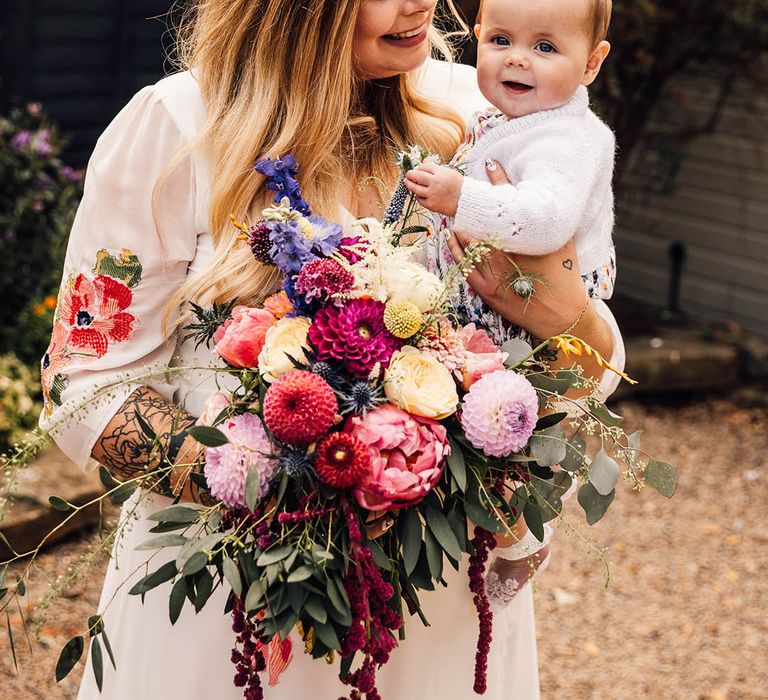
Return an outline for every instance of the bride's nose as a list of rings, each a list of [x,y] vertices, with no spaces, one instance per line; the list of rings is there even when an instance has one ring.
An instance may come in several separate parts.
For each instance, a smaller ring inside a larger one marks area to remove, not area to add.
[[[435,7],[437,0],[406,0],[403,7],[403,14],[409,15],[421,12],[428,13]]]

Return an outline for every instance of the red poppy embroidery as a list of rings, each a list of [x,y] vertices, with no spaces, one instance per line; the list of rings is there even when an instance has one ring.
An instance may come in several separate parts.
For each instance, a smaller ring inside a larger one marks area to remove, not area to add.
[[[81,273],[66,291],[60,307],[59,320],[69,331],[68,344],[71,348],[101,357],[107,353],[110,342],[122,342],[131,337],[136,319],[132,314],[125,312],[132,302],[133,294],[130,288],[122,282],[103,275],[98,275],[92,280]]]
[[[53,405],[61,405],[61,394],[70,381],[64,371],[74,364],[84,365],[105,356],[112,345],[121,343],[131,338],[138,324],[136,317],[127,311],[133,300],[133,288],[141,282],[142,268],[137,256],[125,249],[117,256],[105,250],[99,250],[92,277],[83,273],[68,278],[62,290],[54,320],[51,342],[41,362],[41,376],[46,413],[50,415]]]

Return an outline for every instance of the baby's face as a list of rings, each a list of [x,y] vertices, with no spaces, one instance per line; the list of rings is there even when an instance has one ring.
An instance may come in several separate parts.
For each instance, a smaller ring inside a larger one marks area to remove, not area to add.
[[[535,112],[559,107],[569,101],[580,84],[590,84],[597,73],[589,68],[596,47],[591,46],[589,4],[588,0],[485,0],[480,24],[474,28],[478,34],[478,84],[486,99],[508,116],[519,117]]]

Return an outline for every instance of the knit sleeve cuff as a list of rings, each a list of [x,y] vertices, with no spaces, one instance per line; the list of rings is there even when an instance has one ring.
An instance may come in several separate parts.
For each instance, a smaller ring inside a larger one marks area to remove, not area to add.
[[[466,176],[463,183],[454,222],[455,229],[468,233],[485,240],[503,235],[502,231],[504,212],[503,203],[504,199],[503,194],[510,195],[509,189],[513,186],[509,185],[499,186],[495,192],[492,184]]]

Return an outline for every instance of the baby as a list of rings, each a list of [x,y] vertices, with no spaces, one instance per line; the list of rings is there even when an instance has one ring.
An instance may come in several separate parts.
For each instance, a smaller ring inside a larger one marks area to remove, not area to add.
[[[586,85],[592,84],[611,48],[606,38],[611,12],[611,0],[483,0],[474,30],[478,40],[477,78],[480,90],[494,108],[475,115],[464,141],[448,167],[427,162],[407,173],[405,184],[423,206],[448,218],[443,225],[513,253],[538,256],[556,251],[573,238],[589,296],[607,298],[612,295],[615,266],[612,242],[613,216],[612,182],[615,144],[613,133],[590,109]],[[491,159],[499,162],[513,184],[494,186],[488,181],[485,162]],[[446,259],[445,243],[440,235],[438,242]],[[494,325],[472,317],[484,326]],[[487,322],[491,311],[482,312]]]

